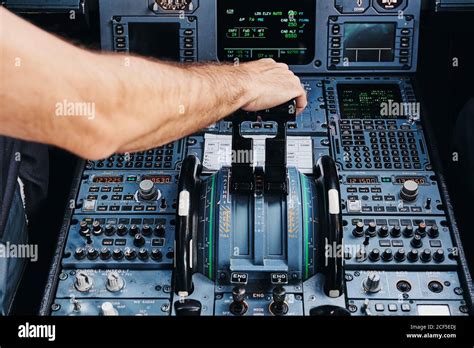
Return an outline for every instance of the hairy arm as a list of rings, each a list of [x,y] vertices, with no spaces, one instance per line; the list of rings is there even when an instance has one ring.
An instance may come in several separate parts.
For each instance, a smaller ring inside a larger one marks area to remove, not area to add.
[[[100,159],[116,152],[127,152],[143,150],[168,143],[197,131],[219,120],[240,108],[252,111],[276,106],[297,97],[299,112],[306,107],[306,96],[298,78],[284,65],[268,59],[236,66],[212,64],[180,65],[167,63],[131,56],[95,53],[75,47],[37,28],[0,7],[0,134],[59,146],[85,158]],[[81,115],[67,113],[63,107],[71,104],[88,106],[87,110],[94,112]]]

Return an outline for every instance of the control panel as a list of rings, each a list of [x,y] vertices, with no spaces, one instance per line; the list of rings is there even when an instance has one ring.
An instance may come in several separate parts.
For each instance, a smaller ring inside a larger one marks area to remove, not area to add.
[[[469,315],[471,302],[466,283],[462,249],[429,139],[425,126],[427,120],[414,89],[412,75],[417,67],[421,3],[409,0],[392,1],[236,0],[148,0],[144,1],[100,0],[102,49],[186,63],[209,61],[236,63],[268,57],[286,63],[299,75],[307,92],[309,104],[303,113],[296,117],[294,101],[254,113],[239,111],[195,134],[159,148],[132,154],[117,154],[101,161],[86,161],[78,172],[58,258],[52,269],[54,281],[46,295],[42,314],[63,315],[240,316],[366,316]]]

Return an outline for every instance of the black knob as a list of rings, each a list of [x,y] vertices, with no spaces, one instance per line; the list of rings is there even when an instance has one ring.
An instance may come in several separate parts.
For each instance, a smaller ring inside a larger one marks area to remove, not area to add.
[[[105,247],[101,249],[100,253],[100,257],[102,260],[106,260],[110,258],[111,256],[111,251],[107,248]]]
[[[162,252],[158,249],[153,249],[151,253],[151,258],[155,260],[161,260],[163,255],[162,256]]]
[[[375,222],[370,222],[367,230],[366,233],[369,237],[375,237],[376,235],[376,228],[377,226]]]
[[[393,227],[390,233],[392,237],[397,238],[401,236],[401,230],[400,226],[397,225]]]
[[[403,185],[402,189],[400,193],[400,196],[404,201],[411,202],[416,200],[418,196],[419,190],[419,186],[416,182],[412,180],[407,180]]]
[[[165,237],[166,230],[164,226],[160,224],[155,227],[154,234],[158,237],[162,238]]]
[[[134,236],[134,240],[133,242],[135,246],[140,247],[144,245],[145,243],[145,239],[142,234],[139,233]]]
[[[409,238],[413,237],[414,233],[413,227],[410,225],[408,225],[408,227],[407,225],[403,231],[403,233],[404,237]]]
[[[137,253],[135,249],[131,248],[126,248],[124,254],[124,255],[127,260],[133,260],[137,257]]]
[[[399,249],[398,249],[395,255],[395,260],[399,262],[403,262],[406,258],[406,253],[405,249],[401,248]]]
[[[241,316],[245,314],[248,310],[248,306],[245,301],[245,295],[246,293],[245,288],[241,287],[235,287],[232,291],[232,295],[233,301],[230,306],[229,309],[231,313],[237,316]]]
[[[200,302],[196,300],[186,299],[182,301],[180,300],[175,302],[174,305],[176,316],[200,316],[201,314],[202,306]]]
[[[123,253],[121,249],[114,249],[112,253],[112,255],[113,259],[117,260],[121,260],[123,257]]]
[[[99,251],[98,253],[97,249],[93,248],[89,248],[87,251],[87,258],[91,260],[96,260],[99,255]]]
[[[379,236],[379,237],[383,238],[388,237],[389,233],[389,231],[388,226],[382,226],[379,230],[378,234]]]
[[[112,225],[108,224],[107,224],[104,230],[104,233],[108,236],[110,236],[114,234],[115,233],[115,229]]]
[[[275,288],[274,288],[272,296],[273,297],[273,301],[271,305],[270,306],[270,311],[276,316],[282,316],[287,314],[288,312],[288,306],[285,301],[286,299],[286,291],[283,287],[279,286]]]
[[[138,258],[142,260],[144,260],[148,259],[148,252],[145,248],[141,248],[138,253]]]
[[[80,234],[83,236],[87,236],[85,235],[90,234],[90,232],[87,222],[83,221],[81,221],[80,224]]]
[[[125,225],[121,224],[119,224],[117,228],[117,235],[122,236],[126,235],[127,233],[127,229]]]
[[[142,226],[142,234],[146,236],[149,236],[151,234],[152,230],[150,226],[146,224]]]
[[[133,236],[137,235],[136,234],[140,233],[140,229],[137,225],[133,224],[133,226],[132,224],[129,230],[129,234]]]
[[[102,232],[102,227],[100,223],[97,220],[93,222],[92,226],[93,234],[96,235],[100,235],[103,231]]]
[[[355,229],[353,231],[353,235],[358,238],[363,236],[364,234],[364,224],[362,222],[358,222],[356,225]]]
[[[422,237],[420,235],[416,234],[411,241],[411,243],[410,243],[413,248],[417,248],[417,249],[422,247],[423,246]]]
[[[75,258],[79,260],[81,260],[85,258],[86,254],[86,252],[84,248],[80,247],[78,247],[77,249],[76,247],[75,254]]]
[[[385,249],[382,255],[382,259],[386,262],[388,262],[392,260],[393,258],[393,253],[391,249],[387,248],[388,249]]]
[[[245,288],[241,287],[234,287],[232,291],[232,297],[234,302],[243,302],[245,299],[246,292]]]
[[[429,229],[428,233],[429,237],[434,239],[439,237],[439,228],[435,225],[434,225]]]
[[[432,260],[432,254],[430,249],[425,249],[422,254],[421,256],[421,260],[424,262],[428,262]]]
[[[378,249],[374,249],[370,252],[369,257],[370,260],[375,262],[380,260],[380,250]]]
[[[426,235],[426,229],[427,227],[425,223],[420,223],[418,226],[417,230],[417,234],[421,236],[423,239]]]
[[[433,257],[434,261],[440,263],[444,261],[445,257],[445,255],[443,249],[437,249],[434,254]]]
[[[419,257],[419,254],[417,250],[415,249],[413,249],[408,253],[408,257],[407,257],[410,262],[414,262],[418,261]]]

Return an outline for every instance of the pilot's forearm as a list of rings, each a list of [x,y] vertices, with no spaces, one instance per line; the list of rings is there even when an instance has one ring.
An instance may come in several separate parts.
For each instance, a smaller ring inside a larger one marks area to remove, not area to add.
[[[281,104],[293,98],[297,99],[300,112],[306,105],[306,96],[298,78],[283,64],[276,63],[272,60],[264,60],[235,66],[210,64],[185,66],[163,63],[131,56],[94,53],[74,47],[22,20],[0,7],[0,46],[2,57],[0,62],[2,75],[0,81],[0,134],[59,146],[83,157],[94,159],[104,158],[115,152],[124,152],[147,149],[170,142],[203,128],[242,107],[248,110],[264,109]]]

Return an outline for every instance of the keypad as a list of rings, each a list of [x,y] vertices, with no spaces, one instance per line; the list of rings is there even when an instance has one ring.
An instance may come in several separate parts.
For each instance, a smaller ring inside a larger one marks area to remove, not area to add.
[[[97,161],[88,161],[86,164],[86,170],[99,169],[176,169],[176,164],[182,160],[182,140],[150,150],[127,154],[123,153],[110,156],[109,158]]]
[[[421,170],[422,168],[420,149],[416,135],[412,128],[408,125],[398,125],[397,121],[387,120],[340,120],[341,142],[343,154],[344,169],[351,170],[355,169],[362,170]]]

